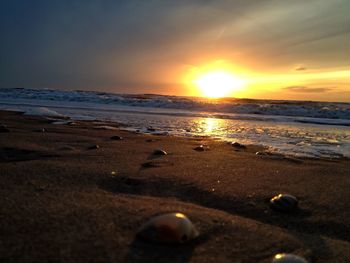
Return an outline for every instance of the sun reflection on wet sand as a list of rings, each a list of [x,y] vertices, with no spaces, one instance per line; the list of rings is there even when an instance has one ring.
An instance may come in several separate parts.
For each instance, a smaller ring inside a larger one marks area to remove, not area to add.
[[[204,136],[221,137],[225,134],[223,127],[224,128],[225,127],[224,122],[224,120],[215,118],[209,118],[198,118],[195,122],[194,124],[196,132],[200,133]]]

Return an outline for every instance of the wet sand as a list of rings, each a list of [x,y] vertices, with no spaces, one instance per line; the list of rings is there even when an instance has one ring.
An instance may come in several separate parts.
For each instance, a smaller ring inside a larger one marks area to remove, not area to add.
[[[55,125],[45,118],[24,116],[18,113],[1,111],[0,120],[11,131],[0,133],[0,262],[270,262],[273,255],[280,252],[294,253],[305,257],[311,262],[350,262],[350,160],[304,160],[274,156],[257,156],[258,147],[249,146],[245,149],[236,149],[226,143],[205,138],[181,138],[140,134],[97,127],[119,125],[112,123],[77,122],[73,125]],[[200,232],[199,238],[181,245],[166,245],[151,243],[135,238],[138,229],[149,217],[168,212],[182,212],[189,217]],[[299,198],[299,210],[289,214],[278,213],[269,209],[268,200],[277,193],[290,193]],[[156,149],[162,149],[169,153],[165,156],[155,156],[151,153]],[[200,144],[209,145],[209,149],[200,152],[193,149]],[[110,140],[115,135],[123,136],[123,140]],[[99,149],[89,149],[97,144]]]

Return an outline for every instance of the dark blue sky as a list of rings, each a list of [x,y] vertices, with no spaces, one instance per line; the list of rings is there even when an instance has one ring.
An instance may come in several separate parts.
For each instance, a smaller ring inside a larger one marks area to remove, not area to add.
[[[38,0],[34,1],[22,0],[1,0],[0,5],[0,31],[1,35],[0,48],[0,87],[19,87],[100,90],[118,92],[143,93],[155,92],[162,93],[185,94],[186,92],[179,79],[187,67],[198,66],[209,61],[224,60],[255,72],[268,74],[287,73],[300,65],[305,69],[331,71],[350,69],[350,1],[340,0],[281,1],[277,0],[226,1],[222,0],[213,1],[133,0],[118,1],[64,0]],[[348,79],[334,84],[343,88],[348,84]]]

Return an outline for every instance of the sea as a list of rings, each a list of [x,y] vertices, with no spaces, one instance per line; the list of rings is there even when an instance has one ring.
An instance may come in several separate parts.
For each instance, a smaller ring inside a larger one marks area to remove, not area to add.
[[[119,122],[123,129],[138,132],[187,137],[205,136],[229,142],[235,141],[248,145],[260,145],[266,148],[267,152],[299,157],[314,158],[350,158],[350,103],[302,101],[242,99],[231,98],[213,99],[194,97],[171,96],[152,94],[118,94],[102,92],[84,91],[67,91],[48,89],[0,88],[0,109],[5,110],[21,111],[25,114],[50,116],[52,118],[65,116],[75,120],[91,120]]]

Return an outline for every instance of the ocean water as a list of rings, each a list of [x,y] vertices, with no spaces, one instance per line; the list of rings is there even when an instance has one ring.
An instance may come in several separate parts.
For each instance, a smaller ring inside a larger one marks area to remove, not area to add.
[[[88,120],[103,120],[114,121],[125,124],[124,129],[149,133],[166,134],[180,136],[208,136],[227,141],[238,141],[245,144],[254,144],[266,147],[267,151],[300,157],[323,158],[350,158],[350,103],[313,102],[303,101],[289,101],[236,99],[230,98],[215,100],[199,98],[155,95],[151,94],[139,95],[116,94],[97,92],[21,89],[0,89],[0,109],[23,111],[29,114],[59,116],[67,116],[73,119]]]

